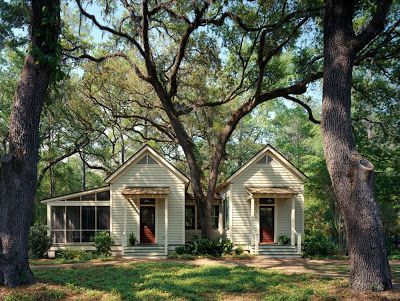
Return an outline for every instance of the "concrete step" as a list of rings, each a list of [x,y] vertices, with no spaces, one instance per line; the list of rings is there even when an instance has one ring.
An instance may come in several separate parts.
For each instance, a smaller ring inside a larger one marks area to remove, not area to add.
[[[265,245],[260,244],[258,245],[259,249],[263,248],[261,249],[296,249],[296,246],[286,245]]]
[[[258,254],[258,256],[265,258],[301,258],[301,255],[297,254]]]
[[[273,253],[297,253],[297,250],[293,249],[280,249],[272,250],[258,249],[258,252]]]

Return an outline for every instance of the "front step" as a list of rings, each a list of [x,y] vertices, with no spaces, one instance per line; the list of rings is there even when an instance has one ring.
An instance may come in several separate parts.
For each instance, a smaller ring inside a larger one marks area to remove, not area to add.
[[[297,253],[297,249],[295,246],[279,245],[259,245],[258,250],[258,255],[260,256],[272,258],[300,258],[301,256],[302,255]]]
[[[164,258],[167,256],[164,254],[164,250],[165,252],[164,246],[144,246],[136,245],[138,246],[133,246],[125,247],[124,254],[124,256],[129,257],[152,258]]]

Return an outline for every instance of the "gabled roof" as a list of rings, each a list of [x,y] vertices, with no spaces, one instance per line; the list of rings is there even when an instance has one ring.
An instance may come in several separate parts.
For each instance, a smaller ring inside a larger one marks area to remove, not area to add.
[[[296,167],[278,151],[273,147],[269,144],[268,144],[252,157],[247,163],[242,166],[237,170],[222,183],[217,189],[218,192],[225,187],[230,183],[245,170],[251,165],[255,162],[259,160],[264,155],[268,152],[283,165],[295,176],[302,181],[303,181],[308,177]]]
[[[109,183],[117,178],[121,173],[146,152],[148,152],[153,156],[155,157],[157,161],[163,165],[179,178],[186,184],[188,185],[190,181],[187,177],[170,163],[161,155],[148,145],[146,144],[139,150],[130,158],[110,175],[105,179],[105,183]]]

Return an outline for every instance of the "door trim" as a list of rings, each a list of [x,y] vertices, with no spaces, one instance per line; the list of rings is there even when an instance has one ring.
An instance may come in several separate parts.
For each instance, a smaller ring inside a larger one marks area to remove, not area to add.
[[[277,214],[278,208],[278,203],[275,198],[275,203],[273,204],[260,204],[259,199],[258,197],[256,200],[256,204],[257,208],[259,208],[261,206],[273,206],[275,207],[274,212],[274,242],[276,245],[277,241],[277,222],[278,212]],[[260,220],[259,209],[258,209],[257,218],[257,220],[256,220],[258,224],[256,228],[258,232],[258,236],[257,234],[258,240],[259,245],[260,243]]]
[[[154,209],[155,216],[154,225],[154,243],[143,243],[146,244],[157,244],[157,232],[158,234],[157,225],[157,208],[156,204],[154,205],[140,205],[139,212],[139,244],[142,244],[141,239],[142,239],[141,235],[142,231],[141,226],[141,208],[144,207],[153,207]]]
[[[258,243],[261,244],[275,244],[276,242],[276,235],[277,231],[276,227],[277,225],[276,214],[277,208],[276,203],[274,204],[259,204],[259,200],[257,200],[258,202]],[[273,242],[271,243],[267,243],[261,242],[261,230],[260,215],[260,211],[261,207],[272,207],[273,209],[274,226],[273,235]]]

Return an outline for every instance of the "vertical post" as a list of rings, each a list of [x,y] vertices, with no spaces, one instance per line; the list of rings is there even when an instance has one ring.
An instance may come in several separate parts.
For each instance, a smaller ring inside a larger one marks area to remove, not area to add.
[[[291,245],[294,246],[295,244],[295,199],[293,196],[291,206]]]
[[[125,253],[126,240],[127,222],[127,205],[128,199],[125,199],[124,202],[124,229],[122,239],[122,255],[126,254]]]
[[[254,232],[254,223],[255,209],[254,198],[255,197],[251,196],[251,250],[253,250],[253,246],[255,245]]]
[[[164,239],[164,253],[167,257],[168,253],[168,196],[167,196],[164,201],[165,212],[164,213],[165,232]]]
[[[299,232],[297,235],[297,253],[300,254],[301,254],[301,240],[302,236]]]
[[[51,207],[47,202],[47,232],[50,237],[51,235]]]

